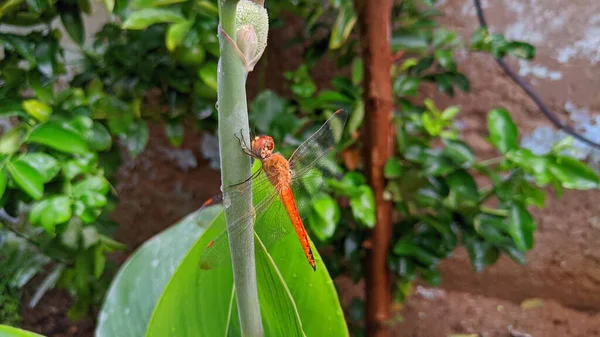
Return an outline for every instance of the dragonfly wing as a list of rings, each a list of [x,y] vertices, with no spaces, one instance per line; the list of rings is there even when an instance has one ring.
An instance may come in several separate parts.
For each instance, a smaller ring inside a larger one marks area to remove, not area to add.
[[[240,217],[225,230],[215,237],[207,246],[201,255],[200,260],[200,265],[201,269],[214,269],[230,263],[230,251],[229,236],[238,237],[244,234],[253,225],[257,224],[267,215],[268,215],[273,203],[277,198],[277,194],[271,194],[264,199],[256,206],[254,211],[242,217]]]
[[[335,132],[341,133],[348,118],[348,113],[342,110],[338,110],[313,134],[297,148],[289,159],[290,167],[294,173],[294,177],[300,177],[306,175],[312,168],[320,167],[331,170],[335,167],[335,162],[326,156],[333,150],[336,143]]]

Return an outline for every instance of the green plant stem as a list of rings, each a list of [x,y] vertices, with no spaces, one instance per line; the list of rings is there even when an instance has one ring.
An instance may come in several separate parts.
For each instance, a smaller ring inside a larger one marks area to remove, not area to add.
[[[486,214],[498,216],[502,217],[506,217],[509,215],[509,211],[508,210],[500,209],[495,209],[484,206],[481,206],[480,209],[481,212]]]
[[[492,165],[497,164],[503,161],[505,157],[503,156],[498,156],[500,157],[496,157],[481,161],[482,162],[477,163],[478,166],[484,167]]]
[[[218,129],[222,182],[222,186],[230,186],[245,180],[251,175],[251,159],[241,151],[240,145],[234,134],[241,132],[244,139],[249,139],[249,129],[246,94],[246,83],[247,73],[240,57],[235,48],[220,31],[221,56],[218,69],[218,116],[219,124]],[[229,240],[238,312],[242,336],[248,336],[255,337],[264,335],[260,314],[256,278],[253,226],[247,226],[247,231],[235,236],[229,236]],[[236,37],[236,11],[238,0],[221,0],[219,4],[219,14],[221,29],[235,41]],[[249,193],[246,202],[231,204],[224,199],[226,221],[229,228],[234,220],[252,211],[252,197]],[[254,221],[251,217],[246,221]]]

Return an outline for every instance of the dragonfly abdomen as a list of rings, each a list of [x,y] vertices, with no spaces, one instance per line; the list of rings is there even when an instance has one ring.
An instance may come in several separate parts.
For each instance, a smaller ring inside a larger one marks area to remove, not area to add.
[[[306,257],[313,270],[316,270],[316,266],[313,254],[311,249],[310,244],[307,233],[305,229],[301,218],[298,212],[296,205],[294,196],[291,187],[288,185],[283,187],[279,190],[280,198],[284,205],[292,223],[294,227],[299,240]]]

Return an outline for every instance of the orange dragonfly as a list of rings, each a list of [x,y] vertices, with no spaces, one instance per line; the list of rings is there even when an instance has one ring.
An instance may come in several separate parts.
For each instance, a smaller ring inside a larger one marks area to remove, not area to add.
[[[291,233],[291,227],[295,230],[302,248],[310,266],[316,271],[316,265],[302,217],[297,209],[311,206],[296,202],[295,193],[302,191],[311,194],[323,187],[326,183],[324,178],[333,172],[335,163],[326,156],[333,150],[335,143],[334,132],[343,130],[348,117],[347,111],[338,110],[313,134],[296,149],[288,160],[278,152],[274,152],[274,142],[271,136],[254,137],[249,147],[241,138],[239,143],[245,153],[261,162],[261,168],[246,181],[226,188],[221,195],[208,200],[203,206],[208,206],[218,202],[233,204],[246,199],[252,194],[254,199],[253,211],[234,220],[230,226],[210,242],[200,258],[200,268],[205,269],[213,269],[229,259],[229,244],[228,235],[241,235],[253,222],[248,220],[254,216],[254,230],[265,245],[270,246]]]

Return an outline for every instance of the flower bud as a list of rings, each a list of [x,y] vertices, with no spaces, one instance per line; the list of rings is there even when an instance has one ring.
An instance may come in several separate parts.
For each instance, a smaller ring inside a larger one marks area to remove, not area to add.
[[[247,24],[238,28],[237,33],[237,45],[240,51],[244,56],[246,60],[250,61],[256,57],[259,45],[258,42],[258,38],[254,29],[252,25]]]
[[[247,66],[251,71],[260,58],[266,47],[268,34],[268,15],[266,9],[261,5],[249,0],[240,0],[237,6],[236,15],[236,32],[237,46],[244,56],[247,62]]]

